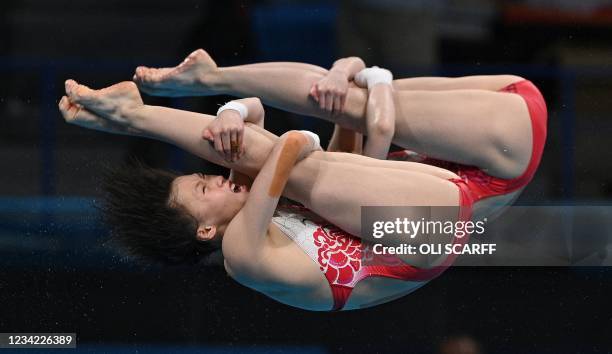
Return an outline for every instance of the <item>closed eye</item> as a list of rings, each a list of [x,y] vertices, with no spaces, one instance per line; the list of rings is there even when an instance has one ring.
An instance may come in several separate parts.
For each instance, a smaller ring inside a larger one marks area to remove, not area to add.
[[[206,176],[200,173],[196,174],[204,181],[199,183],[203,184],[202,185],[202,194],[205,194],[206,186]]]

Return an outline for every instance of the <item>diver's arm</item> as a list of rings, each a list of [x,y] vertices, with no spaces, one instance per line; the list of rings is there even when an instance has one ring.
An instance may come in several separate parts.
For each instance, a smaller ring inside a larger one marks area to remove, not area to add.
[[[234,100],[227,103],[220,108],[217,113],[217,118],[203,130],[202,137],[206,140],[210,141],[214,146],[216,151],[224,155],[226,160],[230,162],[234,162],[241,158],[244,153],[245,147],[243,139],[244,135],[245,122],[263,128],[263,122],[265,113],[262,105],[259,99],[254,97],[244,99]]]
[[[368,97],[366,115],[366,128],[368,139],[364,147],[364,155],[379,159],[386,159],[395,131],[396,117],[396,110],[392,85],[393,79],[392,73],[388,70],[374,66],[363,70],[356,74],[354,78],[355,83],[362,87],[368,87]]]
[[[248,111],[248,113],[244,119],[244,122],[250,122],[255,124],[258,126],[263,128],[264,126],[265,111],[261,102],[259,98],[255,97],[251,97],[247,98],[234,100],[232,101],[244,104]]]
[[[343,112],[349,87],[349,81],[353,80],[356,74],[366,68],[364,63],[359,57],[350,57],[337,60],[327,74],[317,82],[312,85],[309,95],[318,103],[320,108],[325,110],[332,114],[339,114]]]
[[[354,75],[365,68],[365,63],[361,58],[353,56],[354,57],[348,57],[339,59],[334,62],[332,67],[329,72],[338,72],[344,74],[349,81],[353,80]]]
[[[282,135],[273,148],[271,153],[253,183],[248,199],[243,207],[230,223],[225,232],[223,242],[223,253],[227,262],[233,270],[242,274],[246,272],[257,271],[252,264],[256,263],[264,250],[264,242],[270,222],[294,165],[312,151],[318,148],[318,141],[312,136],[306,133],[295,131],[291,131]]]
[[[386,160],[395,132],[395,116],[396,116],[394,99],[391,85],[379,84],[369,90],[366,117],[366,125],[368,134],[368,138],[364,146],[363,154],[373,158]]]

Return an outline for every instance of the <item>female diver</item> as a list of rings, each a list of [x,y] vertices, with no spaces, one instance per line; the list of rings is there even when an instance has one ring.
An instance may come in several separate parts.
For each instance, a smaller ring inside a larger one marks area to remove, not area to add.
[[[250,188],[237,182],[223,177],[197,174],[179,176],[146,168],[120,171],[107,184],[109,196],[104,208],[112,228],[128,249],[149,259],[170,263],[196,263],[217,249],[222,251],[224,268],[233,279],[282,303],[309,310],[345,310],[373,306],[408,294],[443,272],[453,261],[455,256],[442,257],[386,256],[378,262],[368,249],[372,236],[361,232],[360,209],[363,205],[451,206],[453,210],[433,208],[423,214],[420,207],[406,217],[416,220],[424,218],[464,221],[470,220],[474,200],[467,184],[454,173],[432,166],[415,163],[379,160],[352,154],[319,151],[314,134],[291,131],[278,138],[262,129],[264,113],[258,98],[249,98],[235,101],[219,113],[217,117],[144,104],[134,83],[125,82],[95,91],[68,79],[65,94],[58,105],[67,123],[113,133],[148,137],[172,143],[196,155],[255,179]],[[220,142],[205,135],[217,125],[226,126],[231,119],[243,115],[247,122],[244,132],[244,149],[239,158],[228,158],[214,148]],[[305,207],[277,205],[281,194]],[[464,243],[467,238],[456,239],[452,235],[449,242]],[[370,255],[375,263],[364,262]]]
[[[338,59],[329,71],[317,66],[299,63],[262,63],[230,67],[219,67],[203,49],[192,52],[178,67],[160,69],[137,67],[134,79],[143,92],[160,96],[189,96],[227,94],[239,97],[257,96],[267,105],[300,114],[322,118],[337,125],[332,142],[333,149],[356,151],[351,131],[368,134],[368,139],[363,152],[370,157],[385,158],[390,142],[421,155],[417,161],[438,166],[454,172],[466,181],[476,201],[481,201],[474,211],[478,216],[483,213],[496,214],[514,201],[533,177],[539,164],[546,139],[547,110],[543,96],[531,82],[515,75],[473,76],[454,78],[432,77],[409,78],[392,81],[392,88],[376,84],[385,81],[390,83],[391,75],[379,69],[365,68],[363,61],[354,57]],[[390,158],[404,159],[415,155],[405,152],[391,154]],[[362,87],[367,86],[368,90],[355,86],[352,81]]]

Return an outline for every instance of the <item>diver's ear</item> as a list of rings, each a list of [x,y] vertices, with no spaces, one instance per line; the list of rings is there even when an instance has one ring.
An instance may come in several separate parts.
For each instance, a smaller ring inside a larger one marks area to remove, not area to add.
[[[200,225],[197,230],[197,239],[200,241],[211,241],[214,237],[216,233],[216,226],[212,225]]]

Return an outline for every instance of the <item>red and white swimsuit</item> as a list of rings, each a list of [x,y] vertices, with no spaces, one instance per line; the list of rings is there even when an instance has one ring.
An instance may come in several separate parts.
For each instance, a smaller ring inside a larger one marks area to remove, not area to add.
[[[359,281],[368,277],[385,277],[409,281],[428,281],[438,276],[454,262],[456,255],[451,255],[439,266],[423,269],[408,265],[395,256],[375,256],[371,251],[368,243],[349,234],[319,217],[305,208],[296,206],[278,210],[277,215],[272,218],[272,222],[286,235],[296,243],[319,267],[324,274],[330,286],[334,300],[333,311],[341,310],[345,305],[353,289]],[[460,179],[450,180],[459,187],[460,195],[460,211],[458,220],[466,221],[471,218],[473,200],[464,181]],[[454,239],[456,243],[467,243],[469,236]],[[369,260],[366,265],[362,262],[364,257]],[[377,257],[372,263],[368,257]]]
[[[367,243],[347,233],[312,213],[307,209],[299,207],[291,207],[286,209],[281,209],[272,220],[282,232],[292,239],[319,267],[329,283],[333,295],[334,303],[332,310],[341,310],[347,302],[352,290],[359,281],[368,277],[385,277],[409,281],[426,281],[437,277],[453,263],[457,256],[451,254],[441,265],[427,269],[422,269],[406,264],[395,256],[386,256],[379,262],[368,262],[364,265],[363,260],[373,256]],[[532,155],[528,167],[522,175],[513,179],[503,179],[488,175],[477,167],[428,158],[423,162],[451,170],[461,177],[449,180],[458,186],[460,196],[460,213],[457,220],[466,221],[471,218],[473,202],[484,198],[509,193],[525,186],[533,177],[541,158],[546,137],[547,111],[544,99],[539,91],[531,82],[524,80],[507,86],[499,91],[518,94],[526,101],[531,120],[533,141]],[[461,238],[455,238],[455,243],[467,243],[468,236]],[[390,155],[396,157],[407,152],[401,151]]]

